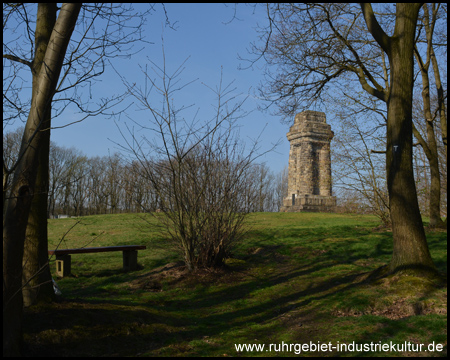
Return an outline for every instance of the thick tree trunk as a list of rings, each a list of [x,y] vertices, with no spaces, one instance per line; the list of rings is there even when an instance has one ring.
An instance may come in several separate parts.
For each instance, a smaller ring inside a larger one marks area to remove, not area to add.
[[[4,214],[3,231],[3,356],[19,355],[22,336],[22,261],[23,257],[25,233],[33,195],[35,191],[35,185],[39,163],[38,155],[42,140],[40,129],[49,109],[61,70],[66,50],[80,11],[81,3],[64,3],[62,7],[52,33],[44,59],[44,65],[40,70],[37,85],[38,89],[34,98],[26,124],[20,152],[23,155],[15,171],[11,194],[11,199],[8,200]]]
[[[388,37],[377,21],[371,5],[367,3],[360,3],[368,29],[378,43],[388,56],[391,71],[389,92],[387,100],[388,117],[387,122],[387,142],[386,155],[387,179],[393,235],[393,253],[389,268],[390,273],[409,269],[436,272],[435,267],[430,255],[418,203],[412,164],[412,106],[413,84],[413,54],[416,24],[421,3],[396,3],[396,21],[393,35]]]
[[[54,295],[50,270],[48,264],[47,208],[49,174],[48,163],[49,159],[51,106],[46,110],[46,116],[41,128],[41,145],[38,151],[39,164],[36,181],[34,194],[29,215],[24,246],[23,265],[23,296],[24,306],[31,306],[40,300],[45,301],[51,300]],[[35,98],[38,87],[38,77],[48,45],[52,31],[56,21],[56,3],[38,3],[35,39],[36,48],[32,71],[33,75],[33,99]]]
[[[50,134],[49,130],[42,133],[41,144],[37,154],[39,165],[35,186],[35,189],[27,224],[23,258],[23,296],[24,306],[30,306],[40,301],[48,302],[52,300],[54,296],[52,281],[48,260],[48,243],[47,220],[48,180],[48,170],[49,140]],[[45,129],[50,122],[45,121],[43,125]]]
[[[391,272],[410,268],[435,271],[435,267],[431,258],[428,247],[418,203],[412,164],[412,117],[413,61],[414,38],[419,6],[408,4],[397,4],[397,17],[394,34],[390,39],[388,55],[391,69],[390,89],[387,105],[388,112],[387,131],[387,178],[393,234],[393,254],[389,267]]]

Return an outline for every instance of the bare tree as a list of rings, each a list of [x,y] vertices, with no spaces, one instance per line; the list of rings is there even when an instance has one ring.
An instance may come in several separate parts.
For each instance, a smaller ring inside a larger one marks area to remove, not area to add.
[[[124,209],[127,211],[139,213],[140,212],[147,211],[152,212],[158,210],[159,199],[157,195],[153,190],[153,188],[150,182],[146,181],[145,177],[140,174],[144,174],[143,167],[138,161],[133,161],[129,164],[124,166],[124,170],[123,172],[124,176],[123,180],[124,186]]]
[[[18,127],[15,131],[3,133],[3,157],[4,167],[8,169],[12,168],[18,156],[20,149],[21,139],[24,131],[24,127]],[[5,170],[4,168],[3,180],[3,212],[5,209],[5,202],[8,197],[9,199],[9,194],[12,180],[7,173],[5,175]]]
[[[288,195],[288,166],[285,166],[281,172],[280,172],[276,175],[275,184],[275,190],[276,206],[275,211],[279,211],[281,207],[282,205],[283,207],[283,199],[285,199]]]
[[[15,355],[20,354],[20,344],[22,323],[21,318],[23,301],[22,296],[22,263],[24,247],[25,234],[37,177],[40,151],[45,145],[45,139],[42,135],[52,99],[55,92],[67,48],[82,4],[63,4],[62,8],[53,28],[43,59],[45,66],[41,66],[33,85],[33,93],[30,110],[22,141],[19,158],[12,169],[6,169],[4,164],[4,175],[14,171],[14,177],[11,190],[11,197],[7,200],[3,224],[3,349],[4,355]]]
[[[349,197],[350,205],[354,204],[355,199],[361,203],[354,209],[361,212],[363,206],[372,213],[379,217],[385,226],[390,226],[390,220],[389,203],[387,190],[384,151],[380,154],[374,154],[375,150],[385,148],[385,139],[383,135],[385,131],[385,122],[373,127],[367,127],[367,123],[373,123],[370,111],[364,114],[362,120],[350,109],[341,103],[340,110],[335,114],[339,117],[338,126],[334,140],[335,144],[333,152],[334,183],[344,197]]]
[[[55,117],[65,110],[69,104],[75,105],[84,114],[77,121],[100,114],[114,114],[108,110],[122,100],[121,94],[102,99],[96,104],[92,100],[91,85],[93,80],[104,72],[107,59],[119,56],[129,56],[132,44],[142,40],[141,27],[145,18],[128,4],[84,4],[82,15],[78,17],[82,4],[65,4],[59,9],[56,4],[48,4],[40,3],[36,13],[30,10],[31,4],[23,4],[4,4],[3,41],[4,59],[11,61],[11,66],[4,66],[4,118],[7,122],[28,116],[27,123],[18,160],[9,168],[3,166],[4,184],[11,173],[15,173],[11,195],[6,204],[6,214],[4,218],[4,287],[4,305],[13,302],[10,298],[22,292],[15,290],[15,282],[5,278],[22,273],[13,269],[14,265],[5,261],[6,257],[17,260],[17,255],[23,252],[23,241],[19,239],[15,243],[18,253],[13,252],[9,247],[10,236],[17,236],[21,238],[21,230],[25,231],[28,225],[12,217],[32,216],[28,222],[35,224],[29,227],[27,236],[32,237],[40,245],[28,250],[33,261],[26,262],[29,275],[24,281],[28,283],[40,268],[34,260],[46,256],[45,216],[47,209],[49,139],[51,126],[50,117]],[[23,93],[21,66],[30,70],[33,77],[31,98],[21,97]],[[29,211],[26,195],[33,196],[33,210]],[[17,339],[17,334],[21,331],[4,331],[4,336],[11,333],[10,339]],[[8,342],[7,351],[18,351],[16,343]],[[98,28],[93,23],[102,22],[103,34],[98,34]],[[21,48],[19,39],[28,40],[28,44]],[[12,210],[19,205],[23,205],[23,212]],[[17,35],[17,29],[24,29],[24,33]],[[19,232],[10,227],[14,221],[14,228],[20,227]],[[38,152],[37,156],[29,156],[30,152]],[[8,30],[13,36],[4,36]],[[44,284],[51,283],[48,277]],[[134,22],[130,20],[137,19],[142,21]],[[55,14],[60,11],[57,20]],[[84,86],[86,91],[79,91]],[[10,313],[17,315],[14,310]]]
[[[255,188],[256,202],[256,207],[252,211],[262,212],[267,211],[273,211],[273,187],[274,177],[267,165],[263,163],[264,164],[254,164],[252,168],[253,172],[253,184]]]
[[[384,140],[386,136],[385,128],[387,120],[385,103],[374,97],[362,89],[358,90],[356,84],[351,84],[349,76],[342,75],[338,81],[332,84],[333,91],[323,91],[320,95],[321,99],[326,103],[327,113],[332,114],[338,120],[335,125],[337,129],[335,138],[337,146],[333,152],[342,149],[342,156],[334,157],[333,165],[337,170],[335,179],[339,179],[339,186],[350,186],[363,194],[369,195],[367,185],[373,184],[372,194],[384,194],[377,190],[378,179],[372,179],[368,173],[362,176],[358,170],[365,167],[351,166],[361,160],[361,153],[367,153],[367,163],[385,161],[385,151],[380,150],[386,146],[373,147],[368,153],[364,148],[365,146],[358,147],[361,133],[368,139],[364,141],[368,144],[373,142],[374,135]],[[421,213],[430,217],[430,225],[435,226],[442,223],[440,216],[440,183],[445,181],[444,177],[439,178],[437,149],[439,145],[435,138],[433,129],[437,120],[440,106],[434,106],[435,110],[431,111],[430,97],[433,93],[437,100],[437,91],[433,92],[433,82],[428,79],[428,70],[431,66],[431,58],[436,59],[433,48],[443,46],[446,40],[441,35],[438,44],[436,44],[434,33],[438,33],[445,23],[443,16],[445,12],[440,4],[425,4],[420,19],[415,49],[416,64],[419,69],[415,81],[414,93],[420,92],[420,99],[415,98],[414,107],[421,107],[420,113],[414,112],[413,131],[421,146],[426,147],[429,164],[428,169],[433,169],[431,176],[432,180],[426,198],[429,208],[425,209],[421,208]],[[385,199],[380,201],[370,201],[366,205],[372,207],[385,223],[390,221],[389,216],[389,207]],[[373,56],[367,59],[378,65],[380,69],[378,73],[383,74],[382,79],[386,84],[389,80],[389,68],[384,59],[384,53],[379,49],[380,57]],[[396,17],[391,3],[378,9],[379,13],[383,15],[380,19],[389,30],[393,32],[393,26],[388,24]],[[360,128],[354,138],[347,136],[345,126],[354,124]],[[340,159],[346,161],[353,169],[348,175],[358,175],[358,177],[351,176],[347,178],[343,175],[349,167],[335,162]],[[436,83],[442,86],[438,67]],[[376,174],[379,180],[384,171],[380,167]],[[345,134],[345,140],[341,141],[341,134]],[[414,152],[420,151],[418,147],[414,147]],[[414,160],[418,158],[414,153]],[[370,196],[374,200],[378,200],[374,197]]]
[[[70,214],[74,216],[80,216],[84,215],[86,203],[86,199],[88,198],[88,170],[89,172],[87,156],[82,155],[77,155],[68,171],[66,182],[64,189],[64,203],[63,208],[66,214]]]
[[[92,95],[92,85],[104,72],[110,59],[133,55],[133,44],[142,41],[142,26],[145,21],[145,17],[152,9],[142,12],[135,11],[132,4],[83,4],[70,42],[62,66],[62,74],[56,85],[40,130],[42,139],[39,151],[39,165],[34,194],[28,221],[26,251],[24,262],[24,284],[29,284],[25,304],[35,303],[41,295],[44,301],[51,296],[53,290],[51,284],[50,273],[47,268],[42,278],[34,275],[40,270],[47,256],[47,229],[46,221],[48,205],[47,198],[49,179],[48,165],[50,142],[50,129],[68,125],[55,126],[54,120],[68,107],[75,107],[81,114],[76,123],[92,116],[101,115],[111,116],[120,111],[116,107],[123,99],[123,94],[116,94],[100,98]],[[40,67],[45,64],[44,59],[56,19],[59,9],[56,4],[38,3],[36,12],[36,4],[4,4],[3,43],[4,73],[4,120],[7,124],[30,113],[33,105],[33,98],[39,79]],[[31,98],[27,97],[28,93],[23,80],[27,75],[27,70],[32,76],[33,82]],[[9,169],[4,167],[4,178],[14,171],[14,166]]]
[[[76,165],[76,160],[80,153],[74,148],[67,148],[61,147],[52,142],[51,141],[49,164],[49,184],[48,207],[48,219],[56,215],[56,209],[62,201],[61,196],[63,190],[72,181],[69,179],[71,172],[71,168]]]
[[[145,85],[141,88],[122,79],[128,90],[148,113],[150,118],[147,124],[138,125],[141,129],[154,130],[155,139],[145,137],[138,139],[128,127],[128,136],[122,135],[127,145],[123,148],[130,153],[133,160],[139,162],[142,177],[152,185],[152,191],[157,195],[160,214],[156,213],[165,234],[180,250],[185,261],[187,269],[192,270],[198,267],[216,267],[221,265],[235,243],[239,241],[243,233],[246,216],[256,199],[250,198],[247,189],[251,166],[257,155],[258,148],[255,143],[247,152],[243,143],[238,141],[234,123],[245,114],[242,107],[245,100],[238,100],[231,85],[224,86],[221,79],[219,84],[213,91],[217,101],[211,118],[200,121],[196,112],[192,121],[188,121],[181,113],[189,107],[177,108],[173,103],[177,93],[191,83],[180,84],[180,77],[184,63],[170,75],[165,66],[161,67],[152,62],[153,74],[144,69]],[[163,105],[158,107],[151,104],[156,99],[160,99]],[[153,76],[161,80],[156,81]]]
[[[288,4],[266,5],[270,25],[262,30],[263,47],[254,50],[271,65],[277,66],[276,72],[269,75],[269,85],[265,94],[267,99],[277,104],[280,112],[291,117],[299,108],[308,107],[322,99],[322,95],[332,88],[334,84],[358,82],[361,88],[372,96],[387,104],[386,154],[387,184],[394,243],[393,255],[389,265],[390,272],[406,269],[413,269],[436,271],[429,252],[417,199],[412,163],[412,109],[414,50],[417,21],[421,4],[397,4],[395,16],[389,18],[390,25],[387,33],[380,22],[384,17],[376,16],[370,4],[361,4],[359,8],[354,4]],[[382,63],[388,61],[388,66],[380,67],[380,58]],[[384,72],[384,68],[389,68],[389,76]]]
[[[428,248],[418,205],[412,166],[412,108],[413,86],[413,57],[416,23],[421,4],[397,4],[395,28],[392,36],[388,36],[383,30],[376,19],[372,7],[368,4],[361,4],[362,10],[369,31],[388,57],[390,68],[390,78],[389,91],[385,92],[387,107],[387,144],[386,148],[387,168],[387,178],[394,242],[393,254],[389,267],[391,271],[402,269],[417,269],[421,272],[425,270],[436,270]]]
[[[421,54],[418,48],[418,44],[415,45],[414,52],[421,76],[422,88],[421,92],[422,96],[423,112],[422,119],[424,119],[426,137],[420,132],[413,122],[413,132],[415,137],[421,146],[428,160],[430,168],[431,185],[429,194],[429,206],[430,226],[444,227],[444,223],[441,218],[441,178],[439,168],[438,144],[436,139],[435,128],[436,118],[440,116],[441,122],[441,129],[445,129],[442,135],[445,147],[446,137],[447,121],[445,113],[445,103],[441,93],[442,89],[442,85],[439,68],[436,59],[433,42],[434,28],[436,25],[440,4],[432,4],[430,13],[429,4],[423,4],[423,15],[421,18],[421,25],[424,29],[426,46],[425,59]],[[429,73],[429,68],[433,61],[435,83],[437,88],[438,98],[438,105],[434,112],[432,108],[431,93],[431,84]]]

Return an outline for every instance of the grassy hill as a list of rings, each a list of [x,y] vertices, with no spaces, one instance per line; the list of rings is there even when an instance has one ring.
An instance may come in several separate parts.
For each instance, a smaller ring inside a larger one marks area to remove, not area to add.
[[[200,270],[190,274],[186,273],[178,253],[161,236],[154,221],[150,216],[131,214],[90,216],[79,219],[49,220],[49,248],[63,248],[137,244],[147,246],[147,250],[139,251],[138,261],[142,269],[128,273],[122,272],[122,256],[121,252],[72,255],[72,277],[56,279],[63,294],[59,302],[36,306],[25,311],[25,339],[26,355],[55,356],[295,356],[302,349],[301,356],[394,356],[419,355],[414,351],[353,351],[344,347],[342,351],[320,348],[315,352],[303,350],[298,344],[319,345],[372,344],[372,350],[380,350],[382,343],[443,344],[445,350],[432,352],[423,350],[420,354],[430,356],[447,356],[447,285],[411,277],[401,278],[393,276],[375,281],[367,279],[373,271],[389,261],[392,250],[392,233],[376,228],[379,224],[376,217],[353,215],[299,213],[261,213],[251,215],[245,240],[235,251],[226,268],[214,271]],[[447,232],[427,232],[431,254],[440,271],[447,274]],[[249,351],[236,349],[235,344],[264,344],[264,349]]]

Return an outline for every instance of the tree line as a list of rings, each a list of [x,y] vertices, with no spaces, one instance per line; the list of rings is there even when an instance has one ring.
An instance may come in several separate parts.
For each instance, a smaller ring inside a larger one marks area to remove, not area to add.
[[[118,153],[106,156],[87,157],[78,149],[60,146],[51,141],[49,165],[49,184],[47,218],[55,218],[59,215],[80,216],[104,214],[151,212],[161,210],[161,200],[146,177],[142,165],[137,161],[129,161]],[[336,133],[332,148],[333,160],[333,186],[338,202],[337,212],[375,214],[385,223],[389,223],[389,210],[383,158],[369,153],[367,142],[373,148],[382,144],[382,136],[358,137],[359,128],[356,119],[346,119]],[[283,197],[287,196],[287,167],[278,173],[273,172],[265,163],[252,165],[248,172],[247,201],[244,208],[250,212],[278,212],[281,205]],[[421,147],[415,147],[413,162],[415,179],[422,216],[429,216],[430,192],[431,183],[430,170]],[[12,161],[17,154],[23,127],[3,134],[3,151],[7,162]],[[446,217],[446,181],[441,183],[442,201],[442,215]],[[442,178],[446,180],[446,167],[441,165]],[[442,145],[440,147],[441,164],[445,164]],[[351,154],[350,148],[358,154]]]
[[[80,216],[103,214],[132,213],[159,211],[164,201],[147,178],[145,166],[136,160],[129,160],[117,152],[107,156],[98,156],[88,157],[79,150],[73,147],[69,148],[51,142],[49,161],[49,186],[48,195],[47,218],[55,218],[59,215]],[[244,176],[241,208],[247,212],[268,212],[278,211],[287,190],[287,173],[285,169],[278,174],[274,173],[265,163],[256,163],[247,168]],[[19,128],[3,135],[3,151],[5,160],[9,163],[17,157],[23,128]],[[217,163],[215,167],[219,169],[221,164]],[[168,172],[166,178],[171,179]],[[160,161],[159,166],[165,165]]]

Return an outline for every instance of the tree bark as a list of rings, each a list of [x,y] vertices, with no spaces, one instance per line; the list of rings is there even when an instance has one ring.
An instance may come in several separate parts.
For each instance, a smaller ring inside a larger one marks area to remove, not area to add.
[[[422,147],[428,160],[430,167],[431,182],[430,193],[429,211],[430,221],[430,226],[444,227],[440,214],[441,206],[441,187],[439,165],[439,158],[434,126],[434,116],[432,115],[430,93],[429,69],[433,52],[433,29],[436,19],[436,14],[433,10],[433,15],[430,20],[427,3],[423,5],[424,17],[422,21],[425,27],[427,43],[427,54],[424,62],[416,45],[414,54],[421,73],[422,85],[423,112],[426,128],[426,133],[427,141],[425,141],[417,130],[413,124],[413,133]],[[439,73],[435,74],[437,80]]]
[[[433,23],[436,19],[436,14],[437,8],[432,7],[431,21],[429,20],[430,16],[428,5],[424,4],[423,8],[424,10],[425,28],[427,36],[427,40],[429,44],[430,48],[429,54],[433,70],[437,95],[439,118],[440,118],[441,132],[442,140],[444,144],[445,150],[444,155],[445,153],[446,165],[447,163],[447,127],[446,104],[446,99],[445,92],[442,85],[439,67],[434,50],[432,40],[433,32],[431,28]]]
[[[41,131],[41,145],[38,151],[39,164],[36,181],[34,194],[29,215],[24,246],[23,265],[23,296],[24,306],[31,306],[40,300],[45,301],[51,300],[54,296],[51,275],[48,260],[47,212],[49,171],[48,166],[49,156],[51,116],[51,106],[48,107]],[[54,25],[55,25],[57,8],[56,3],[39,3],[38,7],[35,37],[36,51],[32,65],[33,85],[33,99],[37,96],[38,85],[37,80]]]
[[[396,22],[393,36],[388,38],[377,22],[370,4],[361,4],[362,9],[370,32],[388,55],[391,72],[389,94],[387,102],[387,139],[386,156],[387,178],[393,235],[393,254],[389,266],[390,273],[410,269],[424,271],[436,271],[435,267],[430,255],[418,203],[412,163],[412,107],[413,85],[413,55],[415,31],[419,11],[421,4],[411,4],[397,3],[396,8]]]
[[[441,188],[439,166],[439,160],[437,146],[434,131],[434,127],[432,122],[426,121],[427,140],[426,142],[420,133],[413,124],[413,134],[422,148],[429,163],[430,167],[431,184],[429,194],[429,206],[430,226],[443,227],[444,223],[440,216],[441,200],[440,202],[441,192]]]
[[[77,19],[82,3],[64,3],[54,27],[36,83],[37,89],[26,124],[20,152],[23,155],[15,171],[11,194],[11,198],[7,201],[3,224],[3,356],[9,356],[20,355],[20,351],[22,335],[22,263],[26,228],[32,200],[35,190],[35,185],[39,164],[39,150],[42,145],[42,134],[40,130],[52,100],[64,60],[65,53]]]

